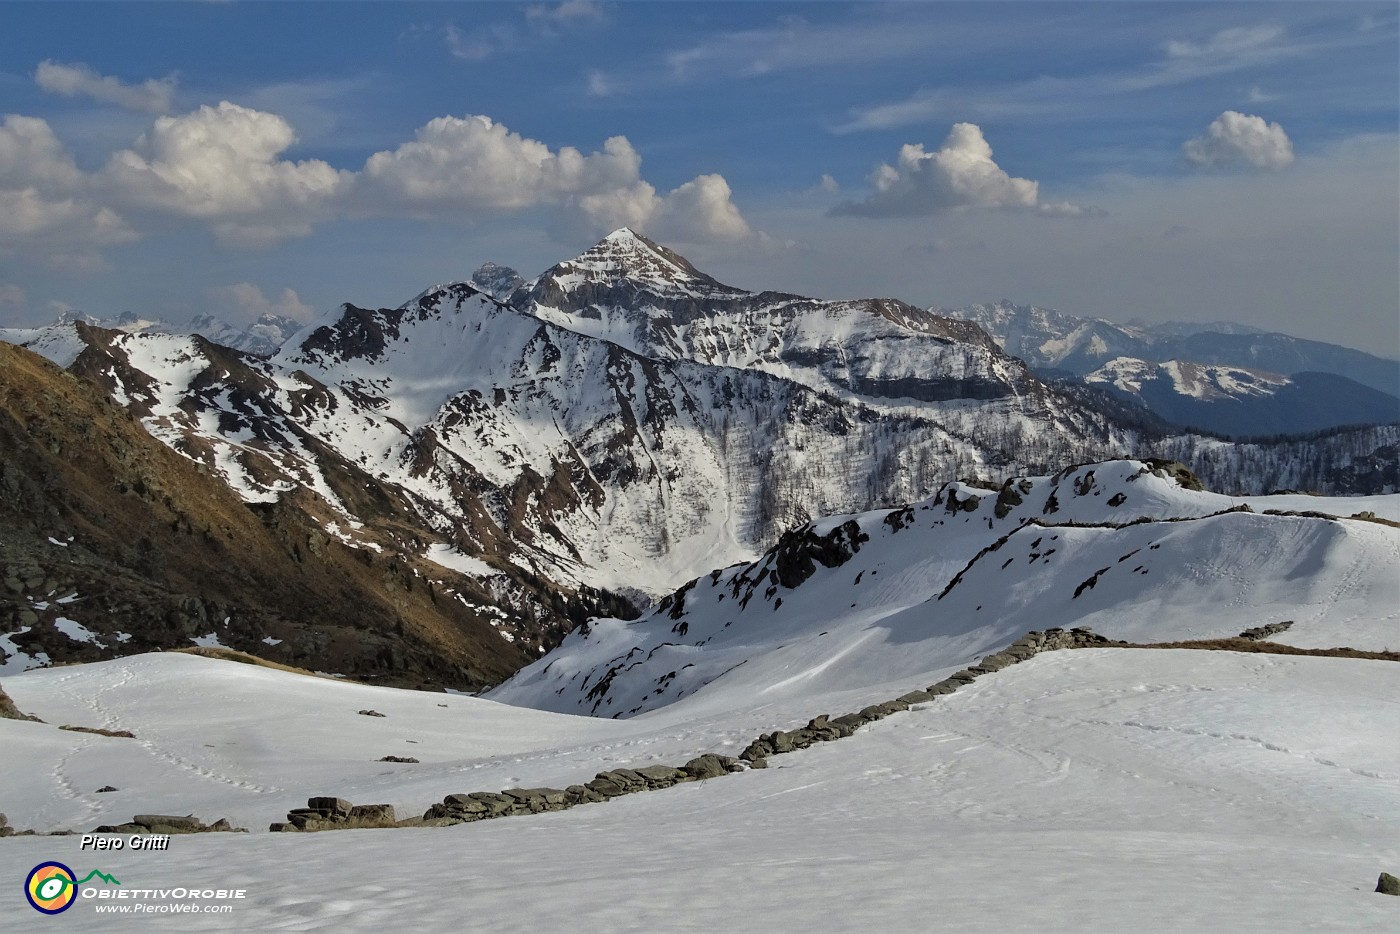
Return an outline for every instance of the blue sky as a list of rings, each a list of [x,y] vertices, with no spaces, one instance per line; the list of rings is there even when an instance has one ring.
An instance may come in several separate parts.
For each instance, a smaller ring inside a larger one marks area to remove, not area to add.
[[[433,282],[462,278],[489,259],[533,275],[625,223],[678,249],[716,277],[743,287],[785,289],[827,297],[882,295],[942,307],[1004,298],[1114,319],[1231,320],[1400,355],[1399,39],[1395,4],[985,3],[568,3],[0,4],[0,324],[39,322],[68,307],[103,316],[129,311],[176,320],[207,312],[240,322],[269,309],[307,318],[342,303],[397,304]]]

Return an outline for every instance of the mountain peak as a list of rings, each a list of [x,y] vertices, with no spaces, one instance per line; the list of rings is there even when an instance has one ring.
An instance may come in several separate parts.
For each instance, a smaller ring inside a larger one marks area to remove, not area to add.
[[[626,226],[613,231],[578,257],[564,265],[584,273],[591,279],[629,279],[655,283],[660,282],[713,287],[721,285],[714,279],[695,268],[690,262],[678,253],[649,239]]]

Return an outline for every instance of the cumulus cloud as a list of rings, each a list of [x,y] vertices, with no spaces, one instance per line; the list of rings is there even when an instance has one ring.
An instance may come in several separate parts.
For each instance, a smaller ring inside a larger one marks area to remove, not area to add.
[[[41,119],[8,114],[0,125],[0,255],[26,254],[54,268],[76,272],[101,267],[99,250],[135,239],[136,234],[115,211],[97,202],[85,177],[47,123]]]
[[[350,177],[318,159],[294,162],[277,158],[297,139],[291,125],[278,115],[245,108],[225,101],[178,117],[163,117],[129,149],[114,154],[102,170],[103,181],[109,184],[116,195],[133,206],[213,221],[216,235],[225,242],[243,245],[265,245],[289,236],[309,234],[311,224],[325,214]]]
[[[752,233],[732,200],[728,183],[719,175],[698,176],[663,197],[641,177],[641,157],[624,136],[610,137],[601,150],[587,155],[570,146],[555,151],[540,141],[529,139],[484,116],[438,117],[419,129],[414,140],[393,150],[376,153],[368,159],[359,180],[359,200],[373,213],[407,213],[425,219],[488,213],[498,214],[547,206],[556,212],[556,225],[571,232],[603,233],[616,226],[634,225],[659,233],[667,229],[683,240],[738,239]]]
[[[64,64],[46,60],[37,67],[34,78],[41,89],[68,97],[82,96],[135,111],[156,114],[166,113],[170,110],[176,83],[174,75],[159,79],[150,79],[136,85],[127,84],[115,77],[102,75],[84,63]]]
[[[137,239],[137,234],[115,211],[80,198],[47,196],[31,188],[0,190],[0,255],[24,253],[55,269],[80,272],[104,268],[100,250]]]
[[[212,313],[228,320],[251,322],[264,315],[289,318],[301,322],[310,321],[315,313],[314,309],[303,302],[295,291],[285,287],[276,298],[270,298],[256,285],[245,281],[236,284],[214,287],[206,290],[206,297]]]
[[[1263,118],[1234,111],[1225,111],[1210,124],[1205,135],[1188,140],[1183,146],[1185,157],[1194,164],[1203,167],[1215,167],[1243,164],[1257,170],[1275,171],[1285,168],[1294,161],[1293,144],[1279,123],[1267,123]]]
[[[69,191],[79,186],[83,179],[72,158],[44,119],[8,114],[0,125],[0,188],[35,186],[50,190]]]
[[[344,218],[387,217],[449,222],[539,209],[550,214],[555,230],[573,238],[631,224],[682,241],[736,240],[756,236],[732,201],[730,185],[719,175],[700,175],[663,195],[641,176],[641,157],[625,137],[614,136],[592,154],[567,146],[555,150],[483,116],[440,117],[421,127],[412,141],[372,155],[358,171],[336,168],[321,160],[294,161],[283,156],[297,140],[290,122],[276,114],[224,102],[182,115],[161,117],[129,147],[112,154],[98,172],[83,172],[44,120],[12,115],[0,122],[0,254],[34,253],[46,262],[74,269],[99,267],[101,249],[139,238],[138,231],[184,220],[203,224],[225,245],[261,247],[310,233],[317,223]]]
[[[1034,210],[1049,214],[1068,215],[1083,213],[1082,209],[1068,202],[1046,203],[1040,201],[1037,181],[1011,176],[993,161],[993,152],[977,124],[959,123],[954,125],[941,147],[935,152],[926,152],[922,144],[906,144],[901,148],[896,165],[881,164],[869,178],[874,190],[863,202],[845,202],[833,209],[832,213],[874,217],[923,216],[949,211],[977,208]]]

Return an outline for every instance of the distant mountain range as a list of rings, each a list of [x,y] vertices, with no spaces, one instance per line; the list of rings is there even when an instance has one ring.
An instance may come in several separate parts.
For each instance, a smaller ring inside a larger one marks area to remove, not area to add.
[[[245,327],[240,328],[210,314],[197,315],[181,326],[158,318],[144,318],[131,311],[114,317],[100,318],[80,312],[69,311],[59,315],[53,325],[36,328],[0,329],[4,340],[28,346],[51,335],[55,327],[65,329],[79,323],[92,327],[118,331],[128,334],[199,335],[223,346],[258,356],[269,356],[302,327],[302,323],[288,317],[264,314]]]
[[[1308,432],[1347,425],[1388,424],[1400,421],[1400,362],[1346,348],[1228,323],[1117,324],[1106,320],[1078,317],[1049,309],[998,302],[942,312],[978,323],[1005,351],[1027,362],[1043,378],[1075,378],[1110,388],[1170,423],[1231,437],[1251,437]]]

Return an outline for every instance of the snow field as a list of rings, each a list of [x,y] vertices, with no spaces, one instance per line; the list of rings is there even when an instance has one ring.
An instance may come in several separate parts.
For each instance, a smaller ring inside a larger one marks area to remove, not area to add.
[[[1400,862],[1400,666],[1385,662],[1204,652],[1106,649],[1052,652],[980,680],[955,694],[868,726],[853,737],[770,760],[770,768],[556,813],[441,829],[174,838],[168,853],[79,854],[77,838],[20,838],[0,843],[0,873],[17,879],[42,859],[58,859],[83,872],[97,865],[131,885],[203,884],[247,888],[250,898],[228,915],[163,920],[170,930],[371,931],[386,929],[550,932],[751,929],[782,931],[1393,931],[1394,905],[1371,891],[1377,873]],[[162,920],[103,917],[81,903],[62,922],[75,930],[150,929]],[[27,910],[17,885],[0,888],[0,917],[15,918]],[[570,720],[500,707],[502,716],[559,723]],[[378,708],[407,719],[385,690]],[[354,687],[307,680],[318,694]],[[483,747],[518,748],[519,740],[497,738]]]

